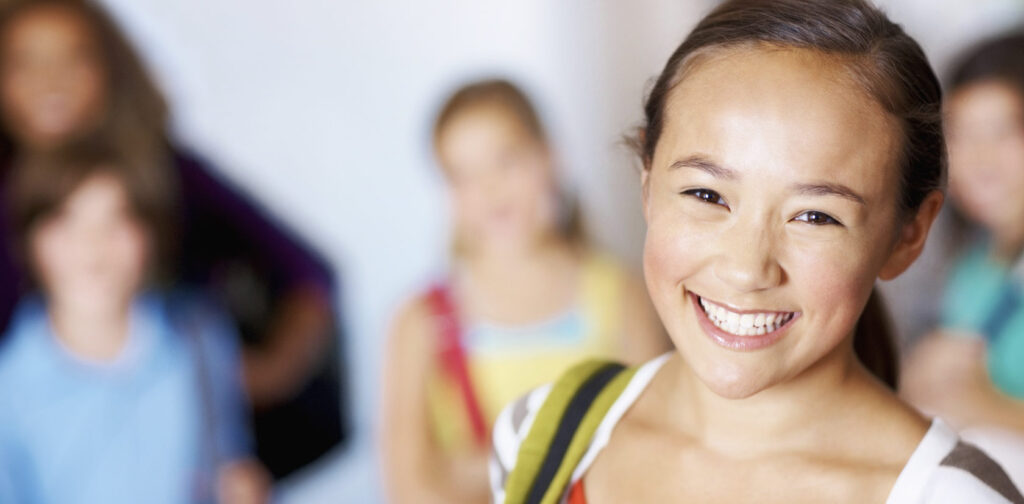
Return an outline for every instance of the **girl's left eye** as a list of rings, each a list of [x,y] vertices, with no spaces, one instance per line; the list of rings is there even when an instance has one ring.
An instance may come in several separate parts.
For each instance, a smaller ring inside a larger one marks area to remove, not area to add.
[[[814,225],[842,225],[839,221],[829,215],[819,211],[807,211],[794,218],[794,220],[808,223]]]

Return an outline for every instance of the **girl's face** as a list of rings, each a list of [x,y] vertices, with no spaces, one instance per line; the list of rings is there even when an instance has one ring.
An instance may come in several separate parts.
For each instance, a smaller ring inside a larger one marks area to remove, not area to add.
[[[36,149],[52,147],[84,129],[101,116],[104,100],[105,78],[98,49],[92,32],[75,12],[58,6],[42,6],[25,11],[8,24],[0,40],[2,63],[0,67],[0,102],[2,106],[4,123],[19,142]]]
[[[893,162],[900,140],[898,125],[852,81],[842,66],[805,50],[739,50],[724,51],[699,64],[669,95],[663,130],[650,166],[643,173],[644,212],[648,227],[644,255],[645,278],[654,304],[675,345],[697,376],[716,394],[733,399],[746,397],[795,377],[828,356],[852,356],[852,332],[877,277],[898,275],[912,261],[903,250],[897,205],[897,170]]]
[[[950,187],[951,195],[966,215],[997,235],[1019,238],[1024,237],[1024,166],[1024,97],[1007,85],[994,81],[983,81],[957,90],[947,102],[947,132],[950,160]]]
[[[139,289],[144,279],[149,251],[149,238],[144,226],[134,217],[122,181],[110,174],[99,173],[89,177],[74,191],[54,214],[44,218],[32,229],[29,246],[33,264],[43,288],[51,302],[80,313],[99,314],[125,307]]]
[[[456,230],[471,248],[504,251],[520,249],[534,244],[539,237],[553,229],[556,224],[556,199],[551,158],[546,145],[527,129],[513,113],[499,106],[481,105],[456,113],[442,129],[437,142],[438,157],[448,177]]]

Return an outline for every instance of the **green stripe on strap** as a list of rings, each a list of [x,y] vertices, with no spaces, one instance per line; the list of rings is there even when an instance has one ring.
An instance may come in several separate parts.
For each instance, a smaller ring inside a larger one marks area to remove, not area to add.
[[[538,412],[529,432],[520,446],[516,463],[506,484],[506,503],[511,504],[526,503],[530,497],[532,487],[537,483],[538,476],[548,457],[561,457],[561,460],[548,461],[549,469],[553,462],[557,462],[557,470],[552,478],[549,471],[544,477],[551,478],[550,484],[544,489],[542,503],[556,503],[564,492],[574,469],[584,455],[594,433],[607,412],[629,382],[638,368],[629,368],[616,374],[589,403],[586,412],[575,426],[562,426],[563,431],[569,427],[573,433],[571,441],[563,453],[552,453],[551,449],[556,433],[565,419],[566,410],[583,387],[597,375],[607,373],[610,367],[620,367],[608,361],[589,360],[570,368],[554,383],[548,396]],[[534,500],[539,493],[534,489]]]
[[[556,504],[568,486],[573,473],[586,452],[597,429],[613,404],[617,400],[640,367],[630,367],[619,373],[602,391],[594,401],[587,413],[582,420],[564,457],[562,463],[542,501],[543,504]]]

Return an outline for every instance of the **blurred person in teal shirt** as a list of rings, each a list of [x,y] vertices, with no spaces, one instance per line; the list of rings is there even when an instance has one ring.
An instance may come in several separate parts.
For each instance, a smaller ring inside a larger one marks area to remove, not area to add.
[[[1000,460],[1008,472],[1024,481],[1024,31],[986,41],[966,53],[954,68],[948,83],[947,134],[949,153],[950,192],[962,253],[955,263],[942,296],[941,327],[916,347],[906,363],[902,388],[905,397],[927,412],[939,414],[964,428],[990,432],[973,441],[986,445],[995,458],[1000,450],[1015,460]]]

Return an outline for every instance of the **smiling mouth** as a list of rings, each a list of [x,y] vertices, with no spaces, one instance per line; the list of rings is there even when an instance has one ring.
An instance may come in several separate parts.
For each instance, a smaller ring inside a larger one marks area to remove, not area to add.
[[[704,298],[695,294],[690,293],[695,297],[707,318],[715,327],[730,335],[743,337],[771,335],[789,324],[796,316],[797,312],[763,311],[746,311],[738,312]]]

